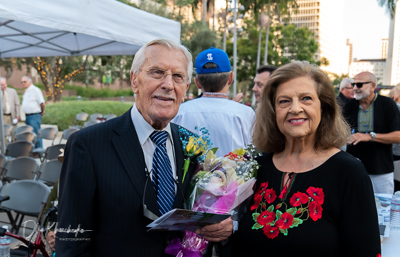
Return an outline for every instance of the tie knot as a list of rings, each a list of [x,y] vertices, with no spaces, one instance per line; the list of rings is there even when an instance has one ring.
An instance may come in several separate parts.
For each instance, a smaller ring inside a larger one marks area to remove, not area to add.
[[[151,140],[158,146],[161,145],[165,145],[168,134],[166,131],[154,131],[150,136]]]

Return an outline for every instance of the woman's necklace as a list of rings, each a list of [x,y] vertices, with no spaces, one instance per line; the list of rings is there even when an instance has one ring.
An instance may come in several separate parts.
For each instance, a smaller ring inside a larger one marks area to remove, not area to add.
[[[288,193],[289,192],[296,175],[297,174],[293,172],[287,173],[289,172],[284,172],[282,176],[281,190],[281,194],[279,196],[280,199],[285,200]],[[285,183],[284,180],[286,174],[288,174],[288,178]]]
[[[208,92],[204,92],[203,95],[203,97],[207,97],[220,98],[226,98],[227,100],[228,96],[228,95],[224,93]]]

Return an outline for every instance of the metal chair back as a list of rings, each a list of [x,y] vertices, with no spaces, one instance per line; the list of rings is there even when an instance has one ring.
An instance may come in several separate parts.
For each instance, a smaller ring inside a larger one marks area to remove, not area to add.
[[[64,130],[60,139],[59,143],[63,142],[61,141],[64,140],[68,140],[69,136],[73,133],[79,130],[78,128],[71,128]]]
[[[26,131],[24,132],[22,132],[15,135],[15,141],[27,141],[33,143],[35,143],[37,138],[35,133],[34,132]]]
[[[58,159],[54,159],[47,162],[43,162],[39,167],[37,180],[38,180],[50,186],[53,186],[59,178],[61,173],[62,164]]]
[[[90,121],[97,121],[98,118],[103,118],[103,115],[100,113],[93,113],[95,114],[91,114],[90,117]]]
[[[30,156],[31,154],[31,152],[34,147],[33,143],[32,143],[28,141],[16,141],[18,142],[10,143],[6,148],[5,155],[11,157]]]
[[[17,234],[23,221],[24,215],[36,217],[38,221],[43,209],[45,204],[50,193],[50,188],[42,182],[30,180],[21,180],[15,182],[4,185],[1,191],[1,196],[10,195],[10,199],[1,203],[0,206],[1,210],[7,212],[12,227],[11,232],[15,231]],[[15,212],[17,215],[13,217],[13,213],[11,211]]]
[[[4,167],[2,173],[2,180],[7,181],[17,180],[34,179],[38,166],[36,160],[30,157],[22,156],[24,157],[20,157],[13,159],[7,160],[4,165]]]

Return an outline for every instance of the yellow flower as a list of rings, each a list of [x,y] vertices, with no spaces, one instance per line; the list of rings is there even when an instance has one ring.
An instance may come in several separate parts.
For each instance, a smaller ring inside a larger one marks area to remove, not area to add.
[[[237,154],[239,156],[243,156],[244,155],[246,151],[242,148],[237,148],[239,149],[234,149],[236,150],[232,151],[233,154]]]
[[[186,151],[188,154],[188,155],[192,156],[204,153],[206,150],[208,146],[207,141],[205,140],[201,137],[198,138],[190,137],[188,142],[186,146]]]

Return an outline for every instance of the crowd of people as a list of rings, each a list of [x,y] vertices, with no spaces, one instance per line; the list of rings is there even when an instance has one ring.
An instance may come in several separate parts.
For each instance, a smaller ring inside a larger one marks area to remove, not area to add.
[[[234,78],[228,55],[222,50],[212,47],[201,52],[193,63],[191,54],[185,46],[170,40],[156,39],[141,47],[135,55],[130,72],[130,80],[136,103],[127,112],[119,117],[81,130],[71,135],[66,146],[60,180],[57,184],[58,214],[57,232],[51,234],[57,256],[167,256],[164,252],[169,242],[182,234],[178,231],[148,231],[147,224],[175,208],[183,208],[192,177],[198,170],[198,162],[191,162],[184,172],[185,153],[182,146],[181,130],[196,133],[199,128],[206,127],[217,156],[224,156],[236,148],[245,148],[252,143],[260,153],[256,161],[260,164],[253,196],[242,205],[243,215],[237,220],[231,218],[197,229],[196,233],[212,243],[205,256],[212,256],[212,245],[219,256],[365,256],[377,257],[382,252],[374,193],[394,194],[394,160],[400,158],[400,87],[395,87],[388,97],[378,95],[376,78],[371,72],[362,72],[341,82],[338,97],[328,76],[316,66],[304,61],[295,61],[280,67],[265,65],[258,68],[252,88],[256,103],[254,108],[240,103],[240,96],[229,100],[228,93]],[[32,125],[37,133],[45,109],[43,95],[28,77],[23,77],[22,82],[26,88],[22,102],[27,124]],[[14,120],[20,121],[19,100],[14,90],[7,88],[5,79],[1,77],[3,117],[12,124]],[[195,72],[194,83],[202,93],[201,97],[183,102],[192,79],[193,67]]]

